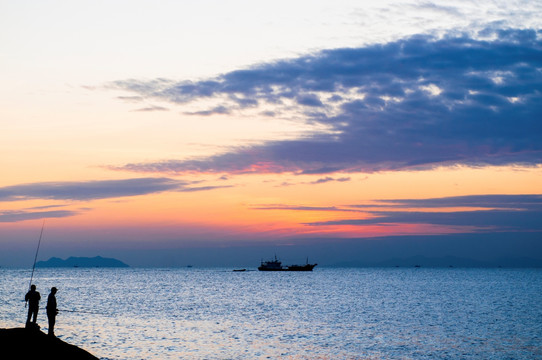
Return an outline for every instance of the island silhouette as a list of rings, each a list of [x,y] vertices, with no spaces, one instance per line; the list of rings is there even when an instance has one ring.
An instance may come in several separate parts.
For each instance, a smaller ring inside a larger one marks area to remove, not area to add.
[[[99,256],[94,257],[70,257],[64,260],[56,257],[52,257],[46,261],[40,261],[36,263],[36,267],[98,267],[102,267],[125,268],[130,266],[117,259],[111,258],[106,258]]]

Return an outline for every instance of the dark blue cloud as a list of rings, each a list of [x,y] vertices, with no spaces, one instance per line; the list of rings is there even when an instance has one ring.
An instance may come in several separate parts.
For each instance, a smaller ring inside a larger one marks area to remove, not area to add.
[[[371,206],[363,205],[352,206],[353,208],[362,209],[373,216],[372,218],[352,219],[311,223],[315,226],[330,225],[422,224],[473,227],[475,231],[503,231],[542,232],[542,195],[476,195],[472,196],[449,197],[443,198],[381,201],[380,207],[389,208],[389,210],[373,210]],[[466,208],[459,211],[452,208]]]
[[[211,190],[217,187],[200,187],[192,188],[188,182],[164,178],[138,178],[134,179],[110,180],[71,182],[53,182],[33,183],[2,187],[0,189],[0,201],[13,201],[33,199],[76,200],[84,201],[99,199],[144,195],[169,191],[196,191]]]
[[[444,226],[450,226],[463,233],[504,232],[531,233],[542,232],[542,195],[478,195],[421,199],[380,200],[375,204],[367,204],[336,206],[331,207],[325,206],[284,205],[280,204],[253,206],[252,209],[264,210],[309,211],[334,212],[356,212],[365,214],[362,218],[352,218],[310,223],[306,224],[312,226],[352,226],[376,225],[380,226],[418,224]]]
[[[324,105],[316,95],[312,94],[308,94],[304,95],[301,95],[296,98],[296,100],[298,104],[312,107],[320,107]]]
[[[114,82],[111,86],[132,92],[144,98],[165,100],[178,104],[210,98],[230,99],[229,109],[236,110],[263,105],[274,106],[280,111],[287,100],[297,105],[297,113],[307,123],[323,125],[329,129],[329,133],[305,137],[297,140],[272,141],[259,145],[236,148],[226,153],[199,159],[165,161],[157,164],[130,164],[125,169],[148,172],[156,168],[171,172],[199,171],[204,172],[285,172],[310,173],[325,169],[336,171],[373,171],[427,167],[456,164],[476,165],[541,164],[542,158],[542,34],[532,30],[486,30],[474,39],[465,35],[436,39],[429,36],[417,36],[389,43],[364,47],[327,50],[294,59],[278,61],[224,74],[216,78],[198,82],[177,82],[161,79],[149,82],[133,80]]]
[[[39,211],[33,211],[24,210],[20,211],[0,211],[0,222],[18,222],[22,221],[39,219],[52,218],[60,218],[74,216],[81,213],[77,211],[65,210]]]
[[[326,178],[321,178],[315,181],[311,182],[311,184],[321,184],[331,182],[346,182],[350,181],[350,178],[348,177],[336,178],[328,177],[324,177]]]
[[[542,195],[470,195],[466,196],[460,196],[439,198],[421,199],[382,200],[378,200],[379,204],[374,206],[382,207],[389,206],[395,208],[405,207],[412,208],[418,208],[469,207],[488,208],[509,210],[516,209],[514,210],[540,209],[542,206]],[[366,208],[368,205],[354,205],[354,207]]]

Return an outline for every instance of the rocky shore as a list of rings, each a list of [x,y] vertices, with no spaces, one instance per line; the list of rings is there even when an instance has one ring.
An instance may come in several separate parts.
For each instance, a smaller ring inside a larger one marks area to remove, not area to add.
[[[39,359],[72,360],[100,360],[88,352],[76,346],[67,343],[55,337],[50,337],[41,331],[36,329],[14,328],[10,329],[0,329],[0,358],[12,360],[19,359]]]

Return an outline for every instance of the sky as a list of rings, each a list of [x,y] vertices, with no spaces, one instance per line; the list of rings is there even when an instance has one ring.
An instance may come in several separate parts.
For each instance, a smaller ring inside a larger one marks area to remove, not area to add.
[[[308,258],[323,265],[376,262],[408,256],[454,256],[487,261],[507,257],[542,259],[542,3],[531,1],[304,1],[51,1],[0,1],[0,266],[31,267],[42,226],[44,230],[38,258],[99,255],[115,257],[133,266],[258,266],[260,259],[276,256],[295,263]]]

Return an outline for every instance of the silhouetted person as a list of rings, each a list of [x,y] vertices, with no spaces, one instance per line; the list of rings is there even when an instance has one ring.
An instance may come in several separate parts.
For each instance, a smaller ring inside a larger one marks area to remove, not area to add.
[[[54,328],[56,317],[58,313],[57,304],[55,295],[57,291],[57,287],[52,287],[49,295],[48,298],[46,309],[47,309],[47,314],[49,325],[48,331],[48,335],[52,336],[56,336],[54,334]]]
[[[27,301],[29,305],[28,314],[26,323],[26,327],[30,326],[31,317],[34,325],[36,324],[37,316],[39,309],[39,302],[41,298],[40,293],[36,291],[36,286],[32,284],[30,289],[25,296],[25,301]]]

